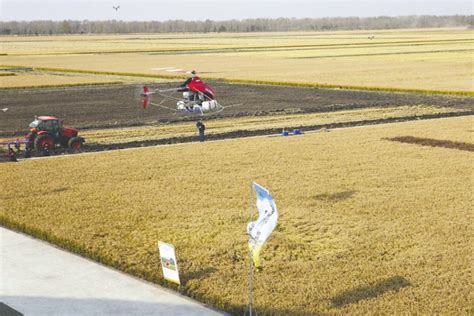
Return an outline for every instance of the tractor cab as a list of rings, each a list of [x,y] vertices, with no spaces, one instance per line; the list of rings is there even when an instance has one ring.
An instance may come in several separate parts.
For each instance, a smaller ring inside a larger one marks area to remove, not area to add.
[[[51,133],[53,135],[57,137],[59,137],[61,126],[61,122],[57,118],[49,116],[39,116],[41,117],[36,117],[34,121],[30,123],[29,128],[30,126],[30,131],[33,133],[38,133],[42,131]]]
[[[58,118],[50,116],[38,116],[29,124],[30,132],[27,136],[29,147],[41,151],[47,151],[52,149],[57,145],[67,148],[71,148],[77,150],[81,148],[84,139],[78,136],[78,130],[73,128],[63,127],[61,122]]]

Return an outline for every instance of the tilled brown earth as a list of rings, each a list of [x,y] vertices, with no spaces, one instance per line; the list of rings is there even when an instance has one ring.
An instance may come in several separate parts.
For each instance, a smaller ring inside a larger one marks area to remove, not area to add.
[[[403,143],[421,145],[419,146],[439,147],[443,148],[456,149],[460,150],[474,152],[474,144],[461,142],[457,142],[446,140],[439,140],[428,138],[422,138],[410,136],[398,136],[400,137],[387,138],[387,140],[395,141]]]
[[[161,139],[109,144],[90,144],[86,145],[79,151],[74,151],[69,149],[57,148],[47,154],[53,156],[55,155],[74,154],[86,152],[94,152],[151,146],[192,142],[200,141],[197,136],[183,136],[181,137],[174,137]],[[415,120],[432,119],[444,117],[456,117],[468,115],[474,115],[474,110],[467,112],[453,112],[449,113],[409,116],[397,118],[390,118],[356,121],[335,123],[307,126],[303,127],[305,131],[314,131],[326,129],[340,128],[381,124],[400,122]],[[276,136],[281,135],[281,129],[272,128],[271,129],[249,130],[240,130],[216,134],[211,134],[205,137],[209,141],[257,136]],[[430,139],[429,146],[461,149],[466,150],[464,145],[467,145],[468,149],[472,149],[472,144],[461,143],[449,144],[433,142]],[[420,145],[427,145],[426,143],[417,139],[415,141],[403,139],[404,140],[394,139],[389,140],[411,143],[416,143]],[[8,161],[7,153],[5,149],[0,148],[0,162]],[[31,154],[32,157],[43,155],[34,151]],[[24,152],[20,152],[17,158],[24,158]],[[296,126],[287,129],[290,130],[300,127]],[[300,136],[287,136],[290,137],[302,137]]]
[[[199,116],[191,116],[152,106],[144,110],[140,99],[141,85],[123,85],[119,86],[106,86],[42,89],[14,90],[0,90],[0,109],[9,108],[6,112],[0,111],[0,138],[26,134],[29,122],[37,115],[52,115],[63,119],[65,125],[82,129],[123,127],[157,123],[199,119]],[[224,111],[205,117],[209,119],[255,115],[266,115],[279,112],[296,113],[326,112],[338,110],[424,104],[438,106],[447,106],[474,110],[474,97],[455,97],[435,95],[392,93],[288,87],[256,85],[230,84],[219,82],[211,82],[218,94],[218,101],[224,105],[240,105],[227,107]],[[176,83],[160,84],[160,88],[176,87]],[[173,108],[175,104],[171,101],[166,104]],[[160,102],[159,98],[155,98],[154,102]]]
[[[63,119],[66,125],[83,129],[134,126],[164,122],[174,122],[199,119],[202,117],[185,115],[152,106],[143,110],[140,94],[141,86],[137,85],[21,90],[0,90],[0,109],[8,108],[6,112],[0,111],[0,137],[21,137],[27,133],[28,123],[37,115],[52,115]],[[305,126],[304,131],[378,124],[424,119],[470,115],[474,115],[474,98],[430,95],[373,92],[252,85],[230,84],[219,82],[212,82],[219,94],[218,99],[223,105],[243,104],[229,107],[222,112],[204,117],[208,120],[214,119],[255,115],[270,115],[276,113],[303,113],[326,112],[351,109],[374,108],[423,104],[457,108],[469,111],[390,118]],[[88,152],[198,141],[197,136],[190,136],[107,145],[95,144],[87,144],[80,152]],[[207,136],[207,140],[215,140],[277,134],[281,129],[271,128],[258,130],[241,130]],[[52,155],[71,154],[70,150],[57,148],[49,153]],[[7,161],[5,148],[0,148],[0,161]],[[173,87],[177,83],[170,83],[159,86],[163,88]],[[288,126],[288,129],[300,128]],[[39,155],[33,151],[34,156]]]

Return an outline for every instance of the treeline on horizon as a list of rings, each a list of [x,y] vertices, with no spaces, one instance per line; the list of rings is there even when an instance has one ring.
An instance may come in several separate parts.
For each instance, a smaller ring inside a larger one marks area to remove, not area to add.
[[[474,15],[435,16],[423,15],[425,16],[407,16],[391,17],[385,16],[361,18],[356,17],[306,18],[262,18],[238,20],[216,21],[211,20],[199,21],[170,20],[166,21],[119,21],[115,20],[99,21],[79,21],[75,20],[53,21],[14,21],[0,22],[0,35],[44,35],[67,34],[96,34],[119,33],[173,33],[200,32],[204,33],[217,32],[274,32],[299,31],[359,30],[393,29],[410,28],[466,27],[473,28],[474,24]]]

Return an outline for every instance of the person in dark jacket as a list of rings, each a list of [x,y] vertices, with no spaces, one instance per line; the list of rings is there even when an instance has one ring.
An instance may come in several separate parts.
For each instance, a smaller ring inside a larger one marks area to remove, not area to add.
[[[199,135],[199,139],[202,143],[205,139],[205,126],[203,122],[202,121],[198,121],[196,124],[197,129],[198,129]]]
[[[192,71],[191,72],[191,77],[190,77],[183,83],[178,87],[180,87],[179,91],[183,92],[184,91],[189,91],[189,88],[188,90],[187,85],[191,82],[194,77],[196,77],[196,71],[194,70]]]
[[[177,91],[185,93],[185,97],[187,102],[186,107],[186,109],[191,110],[193,109],[194,105],[192,102],[198,101],[200,100],[196,98],[196,93],[192,91],[188,88],[188,84],[190,84],[193,79],[197,76],[195,70],[191,71],[192,76],[188,78],[185,82],[180,85]]]

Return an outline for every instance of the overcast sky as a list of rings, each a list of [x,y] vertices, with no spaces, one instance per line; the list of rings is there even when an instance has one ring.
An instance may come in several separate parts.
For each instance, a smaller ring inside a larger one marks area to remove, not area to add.
[[[300,18],[307,17],[311,18],[343,16],[357,16],[364,17],[384,15],[392,16],[407,15],[453,15],[457,14],[468,15],[473,14],[473,6],[471,1],[461,0],[351,0],[293,0],[189,0],[96,0],[0,0],[0,21],[25,20],[62,20],[66,19],[77,20],[124,20],[131,21],[156,20],[161,21],[173,19],[194,20],[227,20],[231,19],[293,17]],[[116,11],[111,7],[120,5],[120,9]]]

